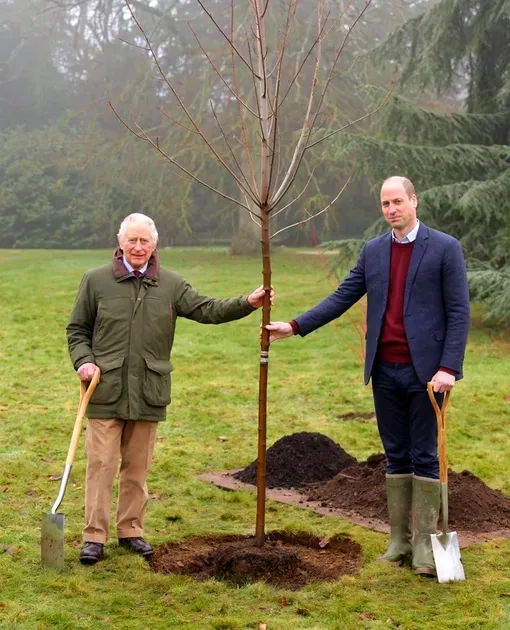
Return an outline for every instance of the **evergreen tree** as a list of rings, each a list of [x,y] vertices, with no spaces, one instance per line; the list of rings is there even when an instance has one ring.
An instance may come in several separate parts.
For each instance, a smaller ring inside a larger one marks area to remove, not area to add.
[[[440,113],[417,106],[402,96],[392,97],[380,120],[382,130],[377,138],[365,136],[343,136],[341,145],[335,145],[335,157],[353,159],[375,181],[394,173],[401,173],[413,180],[419,193],[419,215],[430,225],[454,235],[461,240],[468,259],[470,285],[473,297],[488,302],[488,316],[510,324],[510,0],[439,0],[424,13],[400,26],[374,54],[379,59],[390,60],[399,73],[401,92],[412,95],[432,88],[442,97],[451,100],[453,95],[465,94],[463,111]],[[369,232],[373,235],[382,229],[384,222],[378,221]]]

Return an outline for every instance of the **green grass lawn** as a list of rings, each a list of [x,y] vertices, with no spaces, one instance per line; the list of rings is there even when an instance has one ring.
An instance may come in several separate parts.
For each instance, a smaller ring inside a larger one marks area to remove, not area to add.
[[[363,565],[359,574],[328,583],[312,585],[299,592],[285,592],[260,583],[236,589],[215,581],[200,583],[186,577],[153,574],[144,561],[117,548],[115,538],[107,545],[107,560],[91,568],[78,564],[84,495],[84,439],[79,446],[70,483],[61,508],[66,517],[66,569],[60,574],[40,568],[40,515],[50,510],[60,483],[50,478],[62,472],[78,404],[79,384],[67,355],[65,326],[81,276],[86,269],[109,261],[110,252],[19,251],[0,251],[0,628],[50,630],[93,629],[135,630],[256,628],[263,622],[271,630],[325,629],[486,630],[510,629],[510,539],[475,545],[463,551],[467,582],[444,585],[412,575],[410,570],[384,566],[374,560],[385,548],[387,537],[337,519],[275,502],[267,503],[266,529],[304,530],[323,537],[344,531],[363,546]],[[173,400],[167,421],[159,426],[155,458],[149,478],[151,498],[146,519],[146,537],[155,545],[207,533],[253,534],[255,523],[255,495],[249,492],[226,492],[196,479],[199,473],[247,466],[257,455],[258,313],[241,321],[220,326],[206,326],[179,320],[173,355]],[[381,449],[375,424],[337,419],[338,414],[372,410],[371,390],[363,385],[359,335],[354,326],[357,314],[346,316],[303,340],[297,337],[271,347],[268,401],[268,446],[287,433],[313,431],[326,434],[360,460]],[[466,359],[465,378],[455,389],[449,414],[449,460],[454,470],[468,469],[491,486],[510,493],[510,333],[482,325],[477,308]],[[179,271],[201,292],[223,298],[245,293],[262,283],[259,258],[232,259],[219,249],[163,250],[162,263]],[[273,282],[278,295],[272,318],[287,320],[317,302],[333,288],[317,256],[280,249],[273,256]]]

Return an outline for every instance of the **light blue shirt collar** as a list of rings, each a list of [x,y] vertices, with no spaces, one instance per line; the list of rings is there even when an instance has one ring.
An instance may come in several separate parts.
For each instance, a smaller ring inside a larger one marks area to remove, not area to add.
[[[134,269],[128,262],[123,254],[123,263],[127,270],[131,273],[133,273]],[[148,266],[148,261],[143,267],[139,269],[140,273],[144,275],[146,271]]]
[[[392,235],[392,241],[398,243],[410,243],[415,241],[416,239],[420,224],[419,220],[417,220],[417,223],[415,227],[409,234],[405,236],[403,240],[399,240],[395,235],[393,229],[391,233]]]

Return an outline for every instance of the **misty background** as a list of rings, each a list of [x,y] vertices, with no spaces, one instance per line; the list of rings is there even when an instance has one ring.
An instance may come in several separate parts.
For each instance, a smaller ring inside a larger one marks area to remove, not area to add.
[[[312,221],[282,233],[273,244],[298,246],[332,242],[352,258],[363,240],[383,230],[377,195],[381,181],[390,174],[405,174],[415,183],[419,198],[419,215],[426,223],[460,238],[469,264],[472,295],[488,302],[490,315],[510,322],[510,0],[373,0],[343,50],[339,72],[328,92],[323,115],[323,131],[339,128],[386,103],[380,111],[311,149],[285,202],[296,197],[310,179],[306,193],[273,221],[273,231],[307,217],[329,204],[352,173],[354,179],[330,210]],[[260,251],[260,230],[244,211],[184,177],[145,142],[133,136],[113,113],[109,100],[124,120],[137,124],[186,167],[231,196],[240,196],[235,185],[196,135],[183,125],[178,106],[150,57],[125,0],[0,0],[0,248],[100,248],[113,246],[120,221],[130,212],[144,212],[155,219],[160,235],[160,246],[228,244],[231,254]],[[224,38],[196,0],[131,0],[131,6],[157,53],[163,71],[172,79],[183,101],[209,137],[222,147],[222,140],[211,104],[233,144],[242,136],[236,104],[201,49],[227,78],[230,72],[231,51]],[[282,165],[287,164],[307,101],[311,66],[306,63],[282,110],[279,154]],[[295,29],[287,47],[289,70],[302,59],[316,36],[317,0],[301,0],[297,7]],[[365,5],[365,0],[324,0],[334,16],[339,16],[322,49],[325,66]],[[231,30],[231,0],[209,0],[206,5],[225,34]],[[285,0],[270,1],[273,43],[281,37],[287,5]],[[234,2],[237,39],[252,28],[248,2]],[[249,73],[237,74],[242,95],[253,89]]]
[[[120,219],[135,210],[152,215],[159,227],[162,245],[231,243],[239,226],[239,212],[233,205],[178,176],[156,152],[131,135],[116,118],[108,104],[109,99],[128,121],[133,118],[189,165],[233,194],[232,186],[212,156],[207,155],[200,143],[160,113],[158,106],[174,112],[174,105],[146,52],[125,42],[141,45],[140,34],[123,0],[1,0],[0,5],[0,215],[0,247],[76,248],[112,246]],[[134,0],[132,6],[157,50],[164,70],[175,80],[182,97],[212,136],[218,135],[207,103],[222,88],[187,23],[192,27],[215,62],[230,61],[228,46],[195,0]],[[358,176],[335,206],[313,224],[319,240],[359,237],[378,215],[377,201],[361,165]],[[345,65],[383,41],[393,28],[427,6],[428,1],[376,0],[357,27],[343,56]],[[388,88],[394,72],[372,71],[369,63],[358,63],[334,83],[326,103],[332,119],[344,122],[364,114],[366,106],[357,90],[369,82]],[[346,161],[324,154],[323,147],[313,156],[318,165],[313,184],[293,211],[298,214],[326,203],[338,192],[346,178]],[[317,4],[316,0],[302,0],[298,13],[304,40],[292,38],[288,58],[297,57],[313,39]],[[348,9],[337,1],[332,8],[345,10],[330,43],[331,53],[363,4]],[[216,0],[207,4],[227,33],[230,27],[230,0]],[[293,94],[285,110],[290,122],[301,113],[307,95],[305,87]],[[285,232],[285,243],[310,244],[310,227]],[[241,28],[248,28],[248,2],[236,3],[236,20]],[[235,124],[236,108],[233,102],[230,117]],[[300,184],[308,175],[304,167]]]

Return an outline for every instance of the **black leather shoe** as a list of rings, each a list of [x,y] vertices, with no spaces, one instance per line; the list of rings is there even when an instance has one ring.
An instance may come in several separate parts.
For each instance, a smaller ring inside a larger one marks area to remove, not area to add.
[[[89,542],[85,542],[80,552],[79,560],[83,564],[92,565],[103,559],[104,555],[104,545],[100,543]]]
[[[140,555],[145,558],[148,558],[153,555],[154,551],[150,544],[146,542],[143,538],[139,537],[128,537],[126,538],[119,538],[118,541],[120,546],[126,548],[135,553]]]

